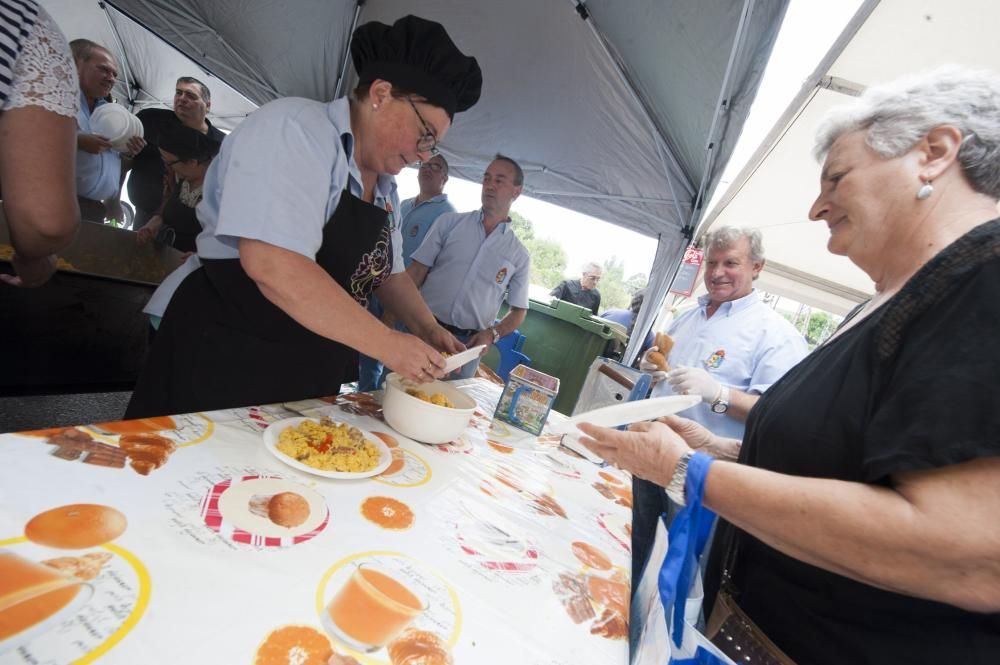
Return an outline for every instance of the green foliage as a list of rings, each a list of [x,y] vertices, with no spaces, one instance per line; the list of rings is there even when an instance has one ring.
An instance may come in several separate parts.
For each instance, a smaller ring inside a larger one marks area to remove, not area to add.
[[[807,331],[805,335],[810,348],[825,341],[834,331],[839,323],[838,318],[826,312],[820,311],[814,311],[809,319]]]
[[[515,234],[524,245],[531,257],[531,269],[530,282],[551,289],[564,279],[567,262],[566,256],[562,247],[557,241],[546,238],[536,237],[531,221],[516,212],[511,212],[511,218],[512,228]]]

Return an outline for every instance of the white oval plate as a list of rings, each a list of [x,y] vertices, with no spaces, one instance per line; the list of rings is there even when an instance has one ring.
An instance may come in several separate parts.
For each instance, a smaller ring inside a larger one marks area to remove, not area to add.
[[[574,415],[566,421],[552,424],[551,429],[554,434],[572,434],[578,431],[577,424],[584,422],[606,427],[616,427],[674,414],[691,407],[702,401],[701,397],[696,395],[672,395],[662,397],[633,401],[600,408]]]
[[[360,472],[327,471],[308,466],[288,456],[276,448],[281,432],[288,427],[295,427],[307,420],[318,422],[318,418],[294,417],[281,420],[271,424],[262,434],[266,448],[278,459],[289,466],[303,472],[327,478],[340,479],[358,479],[372,477],[380,474],[390,465],[392,458],[390,450],[380,439],[364,429],[358,428],[362,433],[367,441],[373,444],[380,451],[380,462],[371,470]]]
[[[447,357],[443,370],[446,375],[458,369],[474,359],[479,358],[486,346],[484,345],[477,345],[456,354]]]

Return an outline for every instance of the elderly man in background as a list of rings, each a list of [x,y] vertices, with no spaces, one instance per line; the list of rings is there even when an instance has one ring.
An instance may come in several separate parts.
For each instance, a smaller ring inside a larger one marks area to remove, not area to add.
[[[511,158],[498,154],[482,176],[482,209],[466,213],[451,213],[440,215],[413,256],[407,270],[438,322],[468,347],[492,344],[518,327],[525,318],[528,306],[530,256],[511,228],[509,215],[511,204],[521,193],[524,179],[521,167]],[[460,377],[467,378],[473,376],[480,362],[477,358],[461,368]],[[506,292],[511,310],[499,322],[493,323]]]
[[[105,219],[122,219],[120,196],[122,168],[122,157],[113,150],[109,138],[91,133],[90,118],[96,108],[106,103],[118,76],[118,67],[114,58],[108,49],[88,39],[76,39],[69,43],[77,69],[80,91],[80,109],[77,116],[78,131],[77,140],[76,175],[77,195],[82,217],[86,221],[101,222]],[[130,154],[138,152],[146,144],[141,137],[133,137],[126,147]]]
[[[603,275],[603,269],[598,263],[592,262],[584,265],[581,278],[577,280],[564,280],[549,293],[554,297],[589,309],[597,316],[601,300],[601,294],[596,288]]]
[[[420,164],[417,177],[419,188],[419,194],[400,203],[400,227],[403,240],[402,251],[404,265],[408,267],[412,260],[412,254],[421,244],[431,226],[438,217],[445,213],[454,213],[455,209],[443,190],[448,178],[448,162],[439,154]],[[373,390],[379,387],[383,380],[383,365],[375,359],[361,355],[359,361],[359,374],[358,389],[363,392]],[[383,319],[387,324],[391,323],[380,302],[373,296],[370,300],[368,309],[375,316]]]
[[[155,216],[160,214],[167,198],[164,194],[166,182],[172,185],[159,150],[159,138],[179,124],[195,129],[217,145],[215,149],[216,154],[225,136],[223,132],[211,124],[207,117],[211,107],[211,94],[209,88],[196,78],[184,76],[177,79],[172,110],[166,109],[145,109],[136,114],[143,125],[146,147],[133,158],[125,163],[124,168],[132,171],[128,184],[129,199],[135,207],[134,230],[139,230]]]
[[[651,353],[660,351],[654,346],[645,353],[640,368],[654,373],[655,384],[651,396],[656,397],[674,393],[698,395],[703,402],[684,412],[686,417],[700,423],[725,441],[741,441],[747,415],[763,393],[809,352],[804,338],[790,323],[763,302],[753,286],[765,263],[761,234],[758,230],[721,227],[705,235],[703,245],[707,250],[703,280],[708,293],[698,299],[698,306],[678,316],[666,331],[675,342],[665,357],[671,370],[666,372],[650,360]],[[650,551],[659,514],[673,511],[662,488],[636,476],[633,481],[634,504],[633,523],[633,579],[638,580]],[[721,459],[736,459],[738,447],[710,451]]]

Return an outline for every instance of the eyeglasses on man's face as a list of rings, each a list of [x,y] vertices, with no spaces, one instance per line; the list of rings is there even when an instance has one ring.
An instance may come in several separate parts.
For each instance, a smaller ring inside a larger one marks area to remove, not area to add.
[[[419,169],[422,170],[426,169],[434,173],[440,173],[443,171],[443,167],[440,163],[436,162],[428,161],[420,162]]]
[[[438,154],[437,144],[438,140],[435,133],[420,113],[411,97],[407,96],[406,98],[424,129],[424,133],[418,138],[416,146],[419,152],[428,152],[433,156]]]

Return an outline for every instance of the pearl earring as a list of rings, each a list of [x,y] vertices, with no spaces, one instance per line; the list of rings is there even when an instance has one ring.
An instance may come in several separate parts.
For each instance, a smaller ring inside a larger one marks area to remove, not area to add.
[[[378,108],[378,104],[372,104],[372,108],[373,110],[377,110]]]
[[[916,199],[922,201],[928,199],[932,194],[934,190],[933,186],[930,181],[925,181],[916,194]]]

